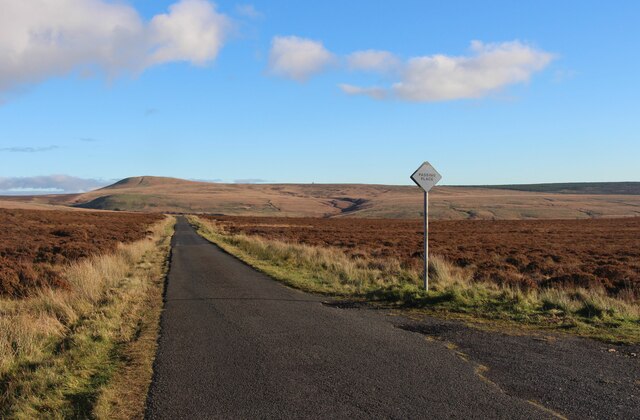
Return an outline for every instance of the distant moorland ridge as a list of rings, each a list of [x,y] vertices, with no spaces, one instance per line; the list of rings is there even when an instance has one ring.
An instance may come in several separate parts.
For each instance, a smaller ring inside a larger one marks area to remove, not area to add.
[[[276,216],[402,218],[416,218],[422,215],[422,192],[415,186],[372,185],[368,184],[229,184],[192,181],[165,177],[141,176],[124,179],[104,188],[80,194],[0,198],[0,207],[4,202],[14,206],[65,206],[74,208],[129,211],[224,214],[229,215]],[[430,217],[437,219],[568,219],[606,217],[640,217],[640,183],[620,183],[591,183],[482,186],[444,186],[434,188],[430,195]]]
[[[476,186],[479,188],[485,188],[511,190],[518,191],[555,193],[572,194],[623,195],[640,195],[640,182],[590,182],[588,183],[552,183],[530,184],[512,184],[506,185]]]

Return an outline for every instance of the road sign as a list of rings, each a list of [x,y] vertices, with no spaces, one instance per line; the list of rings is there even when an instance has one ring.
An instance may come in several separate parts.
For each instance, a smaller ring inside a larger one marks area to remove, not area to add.
[[[428,270],[428,191],[439,182],[442,177],[429,162],[425,161],[411,176],[411,178],[424,192],[423,210],[424,220],[424,287],[427,292],[429,287]]]
[[[426,192],[427,192],[440,181],[442,177],[435,169],[430,163],[425,161],[413,174],[411,178],[416,184]]]

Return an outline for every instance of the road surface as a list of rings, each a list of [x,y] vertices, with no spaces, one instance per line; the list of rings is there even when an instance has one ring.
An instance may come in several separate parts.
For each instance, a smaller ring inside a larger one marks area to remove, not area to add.
[[[549,418],[551,413],[520,398],[509,395],[483,376],[481,367],[465,360],[442,344],[428,341],[424,335],[395,327],[385,312],[345,310],[323,304],[321,298],[288,288],[249,267],[198,236],[183,218],[179,218],[174,239],[158,351],[148,400],[147,417],[152,419],[203,418]]]

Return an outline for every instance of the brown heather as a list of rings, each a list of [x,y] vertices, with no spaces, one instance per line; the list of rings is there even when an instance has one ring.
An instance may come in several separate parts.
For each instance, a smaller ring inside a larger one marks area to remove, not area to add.
[[[130,243],[144,238],[150,225],[162,219],[163,215],[151,214],[134,214],[103,212],[82,212],[14,209],[0,209],[0,289],[0,296],[24,297],[41,287],[68,288],[70,285],[63,275],[64,266],[91,256],[115,251],[120,243]]]
[[[618,219],[557,220],[480,220],[434,221],[430,223],[430,253],[440,256],[459,268],[469,268],[475,281],[485,281],[527,289],[564,288],[603,288],[611,295],[624,295],[633,293],[640,298],[640,218],[622,218]],[[422,221],[390,219],[337,219],[215,216],[201,216],[214,221],[227,233],[254,235],[264,238],[315,246],[335,248],[353,258],[394,258],[404,265],[417,270],[422,268],[422,246],[423,242]]]

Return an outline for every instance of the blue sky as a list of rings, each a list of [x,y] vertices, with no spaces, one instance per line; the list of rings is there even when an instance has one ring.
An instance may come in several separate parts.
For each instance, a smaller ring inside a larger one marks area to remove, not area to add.
[[[201,43],[140,61],[86,50],[77,54],[57,50],[48,55],[33,47],[36,64],[26,59],[8,67],[10,49],[19,43],[0,45],[0,76],[0,191],[3,180],[57,174],[90,179],[117,179],[140,174],[227,181],[258,179],[274,182],[373,183],[410,184],[409,176],[423,160],[428,160],[443,174],[442,184],[488,184],[587,181],[640,181],[640,138],[638,134],[640,57],[638,53],[640,2],[541,1],[524,2],[330,1],[317,2],[263,1],[245,2],[217,1],[210,23],[223,32],[206,39],[219,45],[201,51]],[[144,27],[178,1],[125,1]],[[352,53],[382,51],[385,61],[356,61]],[[88,0],[87,20],[97,6],[114,4],[101,0]],[[437,53],[458,67],[450,71],[435,62]],[[48,29],[49,22],[24,19],[24,25]],[[111,36],[100,33],[97,41],[114,46]],[[72,35],[82,38],[82,28],[73,27]],[[464,85],[458,89],[445,88],[455,82]],[[56,26],[68,22],[56,15]],[[81,3],[85,0],[63,0],[67,3]]]

